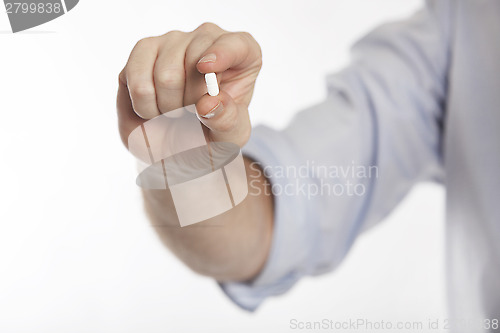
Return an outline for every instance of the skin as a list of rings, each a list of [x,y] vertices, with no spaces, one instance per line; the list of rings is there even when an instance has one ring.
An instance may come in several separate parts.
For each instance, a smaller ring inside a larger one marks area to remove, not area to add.
[[[120,74],[117,102],[119,129],[122,141],[127,147],[128,137],[131,131],[146,121],[160,114],[188,105],[195,104],[209,140],[235,143],[241,147],[248,141],[251,130],[248,111],[256,80],[262,64],[262,57],[259,45],[250,34],[242,32],[228,32],[211,23],[205,23],[192,32],[171,31],[162,36],[146,38],[136,44],[125,67]],[[144,204],[148,217],[163,243],[181,260],[195,272],[212,277],[220,281],[250,281],[262,270],[270,250],[273,225],[273,200],[268,183],[262,173],[256,166],[250,167],[251,160],[245,158],[246,172],[254,190],[258,187],[260,195],[248,195],[246,199],[234,208],[220,215],[197,224],[181,228],[178,223],[171,195],[169,190],[143,190]],[[217,72],[221,94],[213,97],[207,94],[204,73]],[[216,115],[208,120],[202,116],[214,111]]]

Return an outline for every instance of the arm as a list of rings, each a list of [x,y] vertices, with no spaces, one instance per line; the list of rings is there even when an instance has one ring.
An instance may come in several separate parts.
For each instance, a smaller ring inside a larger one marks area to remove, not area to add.
[[[251,126],[247,115],[255,81],[261,66],[261,56],[260,47],[248,33],[229,33],[212,24],[203,24],[193,32],[187,33],[174,31],[162,36],[144,39],[137,44],[119,78],[119,88],[117,102],[120,134],[125,146],[131,131],[153,117],[186,105],[196,104],[196,108],[207,131],[207,137],[214,141],[230,142],[243,146],[249,138]],[[270,250],[273,218],[273,204],[271,195],[266,195],[264,189],[268,185],[260,172],[255,168],[249,168],[250,162],[247,158],[245,162],[248,177],[255,180],[252,186],[260,188],[259,195],[250,195],[239,205],[223,214],[198,224],[180,228],[169,190],[142,190],[146,211],[154,228],[165,245],[194,271],[224,281],[243,281],[251,279],[261,270]],[[221,93],[214,97],[207,95],[203,73],[216,72],[220,80]],[[202,117],[216,107],[215,117],[208,119]]]
[[[270,183],[281,189],[287,189],[291,195],[277,195],[267,201],[269,218],[268,230],[272,229],[272,246],[266,238],[265,253],[258,265],[253,264],[252,273],[235,279],[244,282],[227,282],[222,284],[223,289],[235,302],[246,309],[253,310],[267,297],[284,293],[305,275],[315,275],[327,272],[338,266],[360,233],[381,221],[419,181],[442,179],[442,170],[440,146],[450,52],[449,43],[450,1],[428,1],[428,6],[407,20],[385,25],[370,33],[353,47],[351,65],[328,79],[328,95],[325,101],[299,113],[284,131],[277,131],[264,127],[254,128],[251,141],[245,146],[246,155],[272,171],[265,173]],[[362,192],[354,195],[333,193],[337,184],[350,187],[361,186]],[[353,165],[360,166],[366,171],[375,166],[373,173],[365,172],[365,177],[343,172]],[[299,170],[306,168],[305,176],[282,175],[283,167]],[[336,175],[316,173],[312,165],[339,171]],[[248,207],[248,215],[242,213],[244,221],[255,215],[254,209],[262,208],[260,203]],[[182,245],[187,256],[192,253],[187,242]],[[245,282],[250,275],[253,281]],[[201,255],[198,260],[206,259]]]
[[[287,189],[290,195],[274,195],[273,241],[268,261],[259,276],[250,283],[225,283],[222,288],[237,304],[252,311],[267,297],[284,293],[304,276],[321,274],[337,268],[359,235],[385,218],[417,182],[442,179],[441,135],[446,97],[448,68],[450,64],[450,1],[429,1],[428,6],[404,21],[385,24],[371,32],[352,47],[352,63],[346,68],[328,78],[328,96],[324,101],[298,113],[284,130],[278,131],[265,127],[254,127],[251,139],[245,148],[246,154],[261,163],[266,169],[266,176],[274,188]],[[349,173],[353,167],[361,173]],[[293,170],[303,171],[296,177]],[[283,168],[292,170],[283,175]]]

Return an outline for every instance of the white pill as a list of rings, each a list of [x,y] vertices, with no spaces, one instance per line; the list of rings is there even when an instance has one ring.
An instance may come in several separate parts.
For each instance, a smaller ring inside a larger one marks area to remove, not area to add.
[[[216,75],[215,73],[208,73],[206,74],[205,75],[205,79],[207,87],[208,93],[211,96],[217,96],[219,93],[219,88]]]

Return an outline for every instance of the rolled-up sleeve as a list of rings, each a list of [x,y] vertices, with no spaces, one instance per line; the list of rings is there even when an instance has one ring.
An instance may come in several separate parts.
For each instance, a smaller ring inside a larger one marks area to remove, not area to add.
[[[320,274],[333,270],[342,260],[359,234],[382,220],[401,200],[417,181],[442,179],[442,171],[440,146],[449,54],[447,44],[448,1],[428,2],[427,7],[405,21],[387,24],[376,29],[352,47],[352,64],[344,70],[328,78],[328,96],[323,102],[298,113],[284,131],[279,131],[263,126],[255,128],[249,142],[244,148],[244,153],[257,163],[270,183],[274,197],[274,228],[270,254],[262,271],[253,281],[247,283],[229,282],[220,284],[225,293],[242,308],[253,311],[268,297],[285,293],[303,276]]]

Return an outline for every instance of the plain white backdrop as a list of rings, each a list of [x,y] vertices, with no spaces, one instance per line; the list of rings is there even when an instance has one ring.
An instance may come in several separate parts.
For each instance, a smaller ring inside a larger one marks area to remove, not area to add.
[[[170,30],[192,30],[205,21],[217,22],[223,29],[249,31],[262,46],[264,63],[250,108],[253,123],[282,127],[297,111],[321,100],[326,94],[324,76],[341,68],[348,60],[348,47],[364,33],[383,22],[407,17],[423,4],[416,0],[257,1],[147,0],[82,0],[78,6],[63,17],[23,33],[11,34],[6,13],[0,13],[0,315],[0,332],[290,332],[290,320],[312,321],[321,319],[344,320],[363,318],[375,321],[423,321],[446,317],[443,269],[443,244],[444,192],[439,186],[428,184],[417,187],[387,220],[360,238],[338,271],[324,276],[304,279],[289,294],[267,301],[256,313],[250,314],[237,308],[223,295],[214,281],[194,274],[186,268],[161,245],[143,213],[140,191],[135,184],[135,162],[122,145],[117,132],[115,108],[117,77],[135,43],[143,37],[162,34]]]

